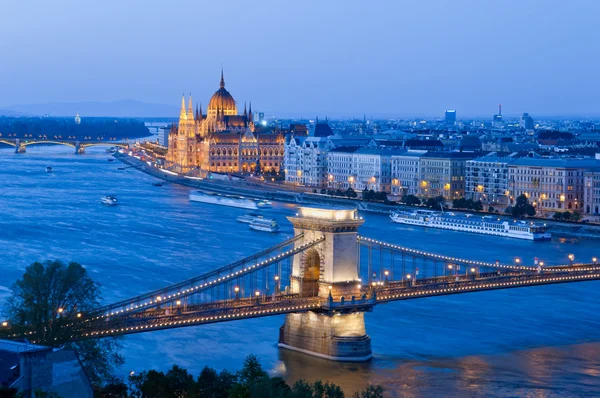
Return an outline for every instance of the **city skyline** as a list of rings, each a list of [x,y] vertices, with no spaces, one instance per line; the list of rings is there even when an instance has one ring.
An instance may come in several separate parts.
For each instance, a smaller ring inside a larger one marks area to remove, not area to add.
[[[359,117],[364,114],[376,117],[443,117],[444,109],[456,109],[459,117],[491,117],[502,102],[505,116],[517,116],[525,112],[538,116],[599,116],[599,100],[588,94],[600,89],[595,73],[600,65],[600,58],[588,53],[586,40],[593,34],[593,16],[600,6],[593,1],[581,1],[574,5],[555,2],[505,2],[501,9],[470,0],[456,4],[437,0],[424,5],[387,2],[365,6],[361,2],[284,4],[265,2],[248,7],[241,2],[230,2],[226,5],[185,2],[178,5],[134,2],[79,6],[73,1],[49,4],[38,2],[30,16],[31,4],[8,4],[3,7],[11,17],[0,29],[0,33],[13,39],[2,42],[0,49],[10,57],[0,67],[3,76],[9,76],[0,95],[0,109],[14,104],[94,101],[107,102],[129,99],[150,103],[176,105],[183,91],[204,104],[216,89],[222,65],[228,86],[239,105],[248,100],[266,114],[284,117]],[[41,35],[17,25],[27,15]]]

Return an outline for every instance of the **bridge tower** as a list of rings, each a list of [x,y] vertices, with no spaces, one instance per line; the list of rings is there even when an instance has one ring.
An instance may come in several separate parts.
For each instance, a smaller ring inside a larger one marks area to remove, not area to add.
[[[302,297],[319,297],[325,302],[341,301],[342,296],[347,300],[353,297],[360,300],[359,260],[358,256],[357,233],[358,228],[364,221],[358,217],[356,208],[322,208],[300,207],[296,217],[287,217],[293,225],[295,236],[303,234],[303,238],[295,242],[296,247],[325,236],[324,241],[293,258],[290,286],[291,293],[298,294]],[[286,320],[280,330],[279,347],[297,351],[319,357],[337,361],[365,361],[371,358],[371,341],[365,330],[364,312],[358,311],[347,312],[329,311],[286,314]]]
[[[26,145],[19,140],[21,139],[16,139],[15,142],[15,153],[26,153]]]

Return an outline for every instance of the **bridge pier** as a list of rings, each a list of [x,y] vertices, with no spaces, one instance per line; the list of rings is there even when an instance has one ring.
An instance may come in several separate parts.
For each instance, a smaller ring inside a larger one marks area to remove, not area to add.
[[[288,217],[294,228],[295,235],[303,234],[303,238],[295,242],[296,247],[324,236],[326,240],[302,254],[294,257],[290,285],[291,292],[304,297],[318,297],[329,303],[343,299],[350,301],[354,298],[359,298],[360,291],[359,286],[357,236],[358,227],[365,221],[358,218],[356,208],[323,209],[304,207],[300,207],[297,217]],[[287,315],[284,325],[280,328],[279,347],[330,360],[356,362],[369,360],[372,354],[370,337],[366,333],[363,311],[354,311],[347,313],[330,309],[324,312],[291,313]]]
[[[25,143],[20,142],[20,141],[21,140],[17,139],[15,141],[15,153],[26,153],[26,147]]]
[[[75,154],[85,154],[85,147],[81,146],[79,141],[76,141],[75,144]]]

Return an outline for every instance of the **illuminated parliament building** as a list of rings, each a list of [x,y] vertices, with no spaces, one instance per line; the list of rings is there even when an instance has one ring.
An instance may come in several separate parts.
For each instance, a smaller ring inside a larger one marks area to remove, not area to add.
[[[201,174],[205,175],[211,172],[226,173],[240,173],[255,172],[258,166],[262,172],[279,171],[284,157],[284,136],[278,132],[270,130],[254,122],[251,103],[247,111],[245,104],[243,114],[239,114],[234,98],[225,88],[223,72],[221,72],[220,88],[216,91],[210,100],[205,115],[200,107],[193,108],[191,95],[186,109],[184,96],[182,100],[178,126],[173,124],[168,140],[167,167],[180,172],[189,172],[193,170],[199,170]]]

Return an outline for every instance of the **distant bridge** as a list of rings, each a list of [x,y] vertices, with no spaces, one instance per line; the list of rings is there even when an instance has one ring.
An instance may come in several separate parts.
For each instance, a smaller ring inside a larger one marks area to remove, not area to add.
[[[279,346],[336,361],[361,361],[371,358],[371,344],[365,328],[364,315],[378,305],[394,301],[513,288],[600,280],[600,264],[595,256],[590,262],[546,267],[471,260],[417,250],[357,235],[358,228],[363,222],[353,209],[318,209],[301,207],[297,216],[288,218],[294,226],[295,236],[253,255],[189,279],[99,308],[89,313],[78,313],[76,309],[60,309],[60,342],[112,336],[286,314],[286,320],[280,331]],[[33,342],[40,341],[44,332],[44,325],[28,330],[4,330],[8,338],[17,339],[26,337]]]
[[[73,138],[66,139],[54,138],[56,139],[38,138],[37,139],[31,138],[6,138],[0,137],[0,143],[15,147],[15,153],[26,153],[26,147],[32,145],[62,145],[74,148],[76,154],[81,154],[85,153],[85,148],[95,146],[114,146],[128,148],[129,144],[126,142],[114,140],[102,141],[93,141],[85,139],[81,140]]]

